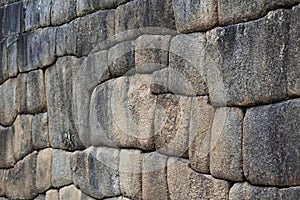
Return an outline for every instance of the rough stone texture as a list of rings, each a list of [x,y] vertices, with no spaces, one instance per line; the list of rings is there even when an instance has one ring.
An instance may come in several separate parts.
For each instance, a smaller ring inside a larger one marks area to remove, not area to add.
[[[279,199],[278,189],[274,187],[259,187],[253,186],[246,182],[247,183],[237,183],[230,189],[229,198],[231,200],[238,200],[242,199],[245,200],[264,199],[268,200]]]
[[[210,170],[212,175],[219,178],[234,181],[243,181],[244,179],[243,173],[242,152],[242,139],[243,117],[243,111],[238,108],[220,108],[216,110],[213,122],[212,129],[210,157]]]
[[[169,91],[176,94],[181,94],[191,96],[202,95],[208,95],[208,90],[206,84],[206,77],[204,69],[205,49],[205,44],[206,40],[205,38],[205,34],[201,33],[197,33],[193,34],[183,35],[176,36],[172,38],[170,46],[169,63],[170,68],[169,75]]]
[[[300,195],[300,188],[299,186],[297,187],[293,187],[281,189],[279,190],[280,198],[282,199],[291,200],[296,199],[294,200],[299,199]]]
[[[6,190],[6,183],[8,174],[8,170],[2,170],[1,168],[0,173],[0,196],[5,196]]]
[[[181,156],[185,157],[188,155],[184,154],[188,151],[189,137],[188,139],[189,131],[189,126],[191,103],[191,98],[172,95],[166,94],[168,95],[159,95],[157,101],[156,110],[155,108],[154,130],[155,144],[156,150],[160,153],[166,154],[172,156],[181,157]]]
[[[207,75],[209,92],[212,104],[216,106],[245,106],[270,103],[287,98],[286,83],[286,51],[288,36],[288,24],[289,13],[285,10],[277,10],[268,14],[267,16],[256,21],[214,29],[207,34],[208,38],[207,58]]]
[[[229,190],[230,186],[229,182],[222,180],[216,179],[211,176],[197,173],[190,168],[189,167],[189,163],[187,160],[172,158],[168,158],[168,186],[170,194],[170,200],[185,199],[228,199]]]
[[[183,33],[197,31],[201,31],[205,30],[210,29],[216,25],[218,21],[218,12],[217,14],[218,8],[218,1],[216,0],[174,0],[173,5],[175,16],[176,26],[178,31]]]
[[[8,55],[6,48],[7,41],[5,39],[1,41],[0,42],[0,84],[1,84],[6,81],[9,77],[9,74],[7,64],[7,53]]]
[[[169,68],[165,68],[163,69],[158,71],[152,72],[153,82],[150,87],[152,93],[155,94],[164,94],[169,92],[169,86],[168,82],[169,78]]]
[[[59,194],[58,190],[48,190],[46,193],[46,195],[45,200],[59,200]]]
[[[169,49],[171,36],[165,35],[166,36],[156,35],[143,35],[136,40],[135,53],[135,62],[136,72],[139,73],[151,73],[154,71],[160,70],[160,69],[168,67]]]
[[[9,37],[7,40],[7,47],[6,45],[7,51],[7,68],[9,76],[10,77],[16,77],[18,73],[18,64],[17,55],[18,47],[17,43],[18,37]],[[3,68],[5,68],[4,65]],[[0,66],[1,68],[1,64]]]
[[[24,2],[26,2],[25,9],[26,7],[25,22],[25,29],[26,31],[41,27],[44,27],[50,25],[50,21],[51,17],[50,16],[51,6],[52,0],[28,0]]]
[[[116,45],[108,50],[108,60],[109,68],[110,72],[113,77],[118,77],[124,75],[129,75],[134,73],[135,61],[135,42],[133,41],[127,41]]]
[[[192,100],[190,119],[189,130],[189,158],[191,166],[194,170],[204,173],[209,173],[209,161],[211,133],[211,125],[213,120],[214,108],[208,104],[208,97],[193,97]]]
[[[243,149],[243,156],[244,172],[246,177],[251,183],[265,185],[288,186],[299,185],[300,181],[300,160],[299,156],[300,142],[300,128],[298,123],[300,114],[300,99],[292,100],[272,105],[258,107],[247,110],[244,122]]]
[[[104,148],[106,147],[100,148],[91,147],[82,152],[79,152],[74,155],[73,174],[73,181],[75,185],[81,189],[80,190],[92,197],[99,199],[106,197],[116,196],[122,194],[120,193],[119,178],[119,171],[118,173],[119,165],[119,149]]]
[[[90,113],[91,140],[93,145],[96,146],[102,145],[115,147],[138,148],[146,150],[154,150],[154,145],[152,135],[153,134],[152,127],[156,102],[156,97],[150,91],[150,86],[153,78],[149,75],[134,75],[136,76],[123,77],[108,81],[100,85],[95,89],[91,98]]]
[[[37,163],[36,182],[36,189],[38,193],[43,193],[47,191],[52,185],[51,184],[52,166],[52,149],[48,148],[48,149],[41,150],[38,154],[37,159]]]
[[[41,194],[37,196],[34,200],[45,200],[45,195]]]
[[[56,187],[60,187],[71,184],[72,182],[72,172],[71,157],[71,153],[62,150],[58,150],[54,149],[52,153],[52,171],[51,180],[52,186]]]
[[[32,144],[34,149],[37,150],[46,148],[50,146],[49,140],[48,123],[48,114],[46,113],[43,113],[39,114],[32,116]]]
[[[76,17],[76,1],[72,0],[67,0],[63,1],[59,0],[52,0],[51,13],[51,23],[52,25],[56,25],[68,22]]]
[[[2,13],[2,15],[1,19],[2,23],[0,21],[2,35],[0,32],[0,38],[1,36],[8,37],[6,36],[17,34],[22,32],[23,30],[24,32],[24,18],[23,1],[18,1],[20,2],[13,3],[1,8],[0,13],[0,17]]]
[[[143,163],[142,167],[143,171],[142,178],[142,196],[144,200],[157,199],[159,200],[168,199],[168,194],[167,173],[167,161],[168,157],[155,152],[151,153],[147,153],[143,155]]]
[[[35,186],[36,180],[36,170],[37,152],[33,152],[33,153],[27,156],[21,161],[16,164],[13,169],[10,169],[8,175],[6,191],[6,196],[10,199],[33,199],[33,198],[36,194]]]
[[[142,199],[142,156],[141,151],[133,150],[121,150],[120,153],[120,162],[119,166],[120,180],[120,189],[123,196],[126,196],[133,199]]]
[[[20,160],[33,151],[32,140],[31,130],[32,118],[30,115],[19,115],[16,119],[13,126],[14,134],[14,142],[13,140],[14,153],[16,161]]]
[[[57,56],[70,55],[75,55],[76,53],[77,43],[76,45],[77,37],[77,20],[74,20],[69,23],[58,27],[56,33],[56,51],[55,55]]]
[[[73,185],[72,185],[65,187],[59,190],[59,199],[62,200],[93,200],[93,198],[89,197],[83,193]]]
[[[46,83],[47,101],[48,115],[49,133],[50,143],[52,147],[65,149],[72,150],[77,149],[83,147],[79,139],[77,131],[75,127],[75,123],[73,117],[73,104],[72,100],[73,96],[73,80],[76,73],[81,64],[80,59],[73,57],[65,57],[63,58],[59,58],[54,66],[51,67],[46,70]]]
[[[13,128],[9,127],[10,128],[7,128],[0,126],[0,153],[1,151],[0,158],[0,168],[6,168],[13,167],[14,163],[15,165],[14,146],[14,133],[15,135]]]
[[[17,90],[17,82],[15,78],[11,79],[10,79],[0,86],[0,124],[6,126],[11,126],[17,116],[18,112],[17,108],[19,97],[18,99]]]

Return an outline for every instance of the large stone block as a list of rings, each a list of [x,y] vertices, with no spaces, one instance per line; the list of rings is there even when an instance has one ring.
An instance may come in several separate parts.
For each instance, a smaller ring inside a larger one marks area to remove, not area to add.
[[[41,150],[38,154],[37,159],[36,179],[36,189],[38,193],[43,193],[47,191],[52,185],[51,183],[52,167],[52,149],[48,148],[48,149]],[[57,163],[60,164],[64,164],[62,163]]]
[[[7,80],[4,84],[0,85],[0,124],[6,126],[11,126],[17,116],[18,112],[18,106],[19,98],[17,92],[17,81],[16,77],[11,79]]]
[[[120,153],[119,175],[120,177],[120,188],[122,195],[133,199],[142,199],[142,156],[141,151],[135,150],[121,150]]]
[[[6,192],[6,184],[8,176],[8,170],[4,170],[0,169],[0,197],[3,196],[5,196]]]
[[[14,149],[14,132],[12,128],[5,128],[1,126],[0,127],[0,150],[0,168],[6,168],[13,167],[16,161],[15,162]]]
[[[234,181],[243,181],[244,179],[243,173],[242,152],[242,139],[243,117],[243,111],[238,108],[230,108],[226,107],[217,109],[214,118],[211,133],[212,134],[211,139],[210,162],[210,170],[212,175],[219,178]]]
[[[172,156],[181,157],[187,157],[187,154],[189,142],[189,126],[191,103],[191,98],[187,97],[183,97],[169,94],[165,95],[159,95],[157,101],[155,112],[155,116],[153,125],[154,129],[155,147],[158,152]]]
[[[300,188],[299,186],[297,187],[293,187],[280,189],[279,192],[281,199],[291,200],[298,199],[299,199],[300,195]]]
[[[192,100],[190,119],[189,130],[189,157],[191,168],[202,173],[209,173],[210,146],[211,136],[211,126],[213,119],[214,112],[214,108],[208,104],[208,97],[193,97]]]
[[[7,44],[6,49],[7,47],[7,68],[9,76],[10,77],[16,77],[18,73],[18,67],[19,69],[17,57],[18,47],[17,43],[18,39],[18,36],[13,36],[15,37],[9,37],[7,40]],[[3,67],[5,68],[4,65]]]
[[[49,138],[48,123],[48,114],[46,113],[40,113],[42,114],[37,114],[33,116],[32,117],[32,144],[34,149],[37,150],[46,148],[50,146]]]
[[[291,100],[281,103],[248,109],[244,120],[243,135],[243,156],[244,172],[247,179],[253,184],[267,185],[284,186],[288,186],[299,185],[300,181],[300,159],[299,155],[300,141],[300,126],[298,122],[300,114],[300,99],[295,100]]]
[[[51,174],[52,172],[51,179],[52,186],[56,187],[56,188],[68,185],[72,183],[72,172],[71,157],[71,153],[62,150],[58,150],[54,149],[52,153],[52,167]]]
[[[83,193],[73,185],[71,185],[60,189],[59,192],[59,199],[62,200],[94,200],[94,198],[92,198]]]
[[[73,181],[75,185],[81,189],[80,190],[92,197],[99,199],[103,199],[105,197],[117,196],[121,194],[120,190],[119,181],[119,149],[104,148],[106,147],[100,148],[91,147],[82,152],[78,152],[74,155],[73,174]]]
[[[77,42],[77,21],[79,20],[74,20],[70,22],[70,23],[62,25],[57,28],[56,37],[56,51],[55,55],[57,56],[72,55],[76,55],[76,51],[77,45],[76,40]]]
[[[53,25],[57,25],[65,23],[70,21],[76,17],[76,1],[72,0],[67,0],[63,1],[59,0],[52,0],[51,13],[51,24]]]
[[[55,65],[51,67],[46,70],[46,84],[48,116],[49,133],[49,137],[51,146],[55,148],[59,148],[71,150],[78,149],[82,148],[83,146],[79,139],[77,131],[75,127],[73,107],[73,103],[72,101],[74,92],[73,91],[73,83],[75,75],[76,74],[81,63],[80,59],[73,57],[64,57],[58,59]]]
[[[152,80],[151,75],[137,75],[123,77],[108,81],[98,86],[94,91],[91,99],[90,108],[90,121],[91,139],[92,145],[97,146],[102,145],[115,147],[136,148],[147,150],[154,150],[153,135],[152,127],[156,102],[156,96],[151,93],[150,88]]]
[[[7,41],[6,39],[2,39],[4,40],[0,41],[0,84],[4,83],[9,77],[9,73],[7,65],[7,60],[8,62],[7,58],[7,56],[8,58],[7,53],[8,55],[6,47]],[[1,15],[1,10],[0,13]]]
[[[3,7],[0,11],[0,14],[2,11],[2,16],[1,20],[2,20],[1,28],[2,36],[4,36],[6,37],[11,35],[18,34],[24,31],[24,14],[23,1],[19,1],[15,3],[13,3]]]
[[[228,196],[230,187],[230,183],[226,181],[222,180],[216,179],[209,175],[200,174],[192,170],[189,166],[189,162],[187,160],[172,158],[168,158],[168,167],[167,171],[168,177],[168,185],[170,196],[170,200],[185,199],[228,199]]]
[[[232,188],[230,189],[229,198],[231,200],[238,200],[242,199],[245,200],[264,199],[269,200],[280,199],[278,191],[278,189],[274,187],[261,187],[253,186],[246,182],[247,183],[238,183],[234,184]]]
[[[164,155],[162,155],[156,152],[152,152],[154,153],[147,153],[143,155],[143,162],[142,167],[143,171],[142,178],[142,195],[144,200],[157,199],[161,200],[168,199],[168,194],[167,173],[167,161],[168,157]]]
[[[50,12],[52,7],[52,0],[27,0],[25,6],[26,10],[25,19],[25,30],[27,31],[41,27],[49,26],[51,22],[50,20],[51,20]]]
[[[45,199],[48,200],[59,200],[59,194],[58,190],[55,190],[51,189],[53,190],[49,190],[46,192],[46,196]]]
[[[175,16],[177,30],[184,33],[191,32],[202,31],[210,29],[216,25],[218,21],[218,4],[217,0],[174,0],[173,5]]]
[[[16,164],[13,169],[10,169],[8,175],[6,191],[6,196],[10,199],[34,199],[32,198],[36,196],[36,189],[35,185],[36,181],[36,170],[37,152],[33,152],[33,153],[27,156],[21,161]]]
[[[206,83],[206,77],[204,67],[205,51],[205,47],[206,43],[205,34],[201,33],[196,33],[192,34],[184,35],[179,35],[172,38],[170,46],[169,61],[170,70],[169,71],[169,90],[171,93],[180,94],[191,96],[207,95],[208,91]]]
[[[222,28],[217,28],[207,33],[208,40],[208,44],[206,60],[208,85],[211,101],[214,106],[245,106],[271,103],[275,101],[283,100],[287,97],[286,82],[286,73],[287,45],[289,33],[288,23],[289,13],[287,10],[277,10],[270,13],[265,17],[258,20]]]

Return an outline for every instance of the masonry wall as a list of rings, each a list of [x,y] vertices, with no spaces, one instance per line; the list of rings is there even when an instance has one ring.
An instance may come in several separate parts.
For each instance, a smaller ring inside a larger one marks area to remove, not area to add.
[[[300,11],[300,0],[82,0],[0,0],[0,199],[77,200],[108,199],[169,199],[173,200],[190,199],[268,199],[295,200],[300,198]]]

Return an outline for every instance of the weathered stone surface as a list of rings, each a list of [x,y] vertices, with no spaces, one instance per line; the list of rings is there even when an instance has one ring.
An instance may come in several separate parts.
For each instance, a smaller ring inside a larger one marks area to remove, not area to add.
[[[43,194],[41,194],[37,196],[34,200],[45,200],[45,195]]]
[[[104,200],[132,200],[123,196],[121,196],[119,197],[107,198]]]
[[[300,99],[295,100],[290,100],[285,102],[272,105],[258,107],[247,110],[244,122],[243,133],[243,156],[244,172],[247,179],[253,184],[287,186],[299,185],[300,181],[300,160],[299,156],[300,140],[300,127],[298,122],[300,114]]]
[[[218,4],[217,0],[176,0],[172,3],[175,5],[173,5],[177,30],[184,33],[196,31],[203,31],[209,29],[210,29],[216,25],[218,21],[218,12],[217,14],[218,9],[217,4]]]
[[[52,165],[52,149],[48,148],[48,149],[41,150],[38,154],[37,159],[36,185],[36,189],[38,193],[43,193],[47,191],[52,185],[51,185]],[[60,164],[64,164],[62,163],[57,163]]]
[[[299,186],[297,187],[293,187],[281,189],[279,190],[280,198],[283,199],[290,200],[299,199],[300,195],[300,188]]]
[[[189,162],[183,159],[169,158],[168,161],[168,167],[167,171],[168,177],[168,184],[170,196],[170,200],[185,199],[228,199],[228,196],[230,187],[230,183],[226,181],[222,180],[216,179],[209,175],[200,174],[192,170],[189,166]]]
[[[71,157],[71,153],[62,150],[58,150],[54,149],[52,153],[52,171],[51,180],[52,186],[56,187],[60,187],[71,184],[72,182],[72,174]]]
[[[8,173],[8,170],[2,170],[1,168],[0,173],[0,196],[5,196],[6,192],[6,185]]]
[[[90,15],[85,16],[80,18],[77,22],[77,51],[76,51],[78,56],[85,55],[89,54],[94,48],[101,45],[101,42],[105,41],[108,38],[113,36],[114,34],[114,11],[112,10],[109,10],[105,11],[99,11]]]
[[[48,115],[49,135],[50,143],[52,147],[72,150],[82,148],[82,145],[79,139],[77,131],[75,127],[75,123],[73,117],[73,104],[72,100],[74,92],[73,91],[73,84],[74,76],[79,68],[81,63],[80,59],[73,57],[65,57],[63,58],[59,58],[54,66],[51,67],[46,70],[46,81],[47,101]]]
[[[2,36],[7,36],[16,34],[21,33],[24,29],[24,16],[23,1],[20,1],[15,3],[7,5],[0,10],[0,14],[2,11],[2,16],[1,20],[2,20],[1,28]],[[1,33],[0,35],[1,37]]]
[[[7,51],[7,68],[9,76],[10,77],[16,77],[18,73],[18,62],[17,57],[18,47],[17,43],[18,37],[16,36],[14,37],[9,37],[7,40],[7,47],[6,45]],[[3,56],[2,60],[4,58]],[[1,63],[0,66],[1,68]]]
[[[26,31],[41,27],[44,27],[50,25],[50,21],[51,17],[50,15],[51,7],[52,0],[29,0],[24,2],[26,2],[25,9],[26,7],[25,22],[25,29]]]
[[[72,185],[65,187],[59,190],[59,199],[62,200],[92,200],[94,199],[90,197],[83,193],[73,185]]]
[[[17,116],[18,112],[17,108],[18,102],[18,95],[16,89],[17,83],[16,78],[12,78],[12,79],[7,80],[4,84],[0,85],[0,124],[6,126],[11,126]]]
[[[210,171],[213,176],[219,178],[234,181],[243,181],[244,179],[243,173],[242,152],[242,138],[243,116],[243,111],[238,108],[232,108],[224,107],[216,110],[214,117],[211,133],[210,167]]]
[[[120,153],[119,175],[120,177],[120,189],[123,196],[129,197],[133,199],[142,199],[142,156],[141,151],[135,150],[121,150]]]
[[[259,187],[253,186],[246,182],[247,183],[238,183],[234,184],[232,188],[230,189],[229,198],[231,200],[238,200],[242,199],[247,200],[262,199],[271,200],[275,199],[279,199],[278,189],[274,187]]]
[[[208,97],[193,97],[192,100],[190,119],[189,130],[189,158],[191,166],[194,170],[204,173],[209,173],[209,163],[211,132],[211,125],[213,120],[214,108],[208,104]]]
[[[14,140],[13,145],[14,149],[14,153],[16,161],[20,160],[33,151],[32,140],[31,127],[32,121],[32,117],[29,115],[18,115],[18,116],[15,121],[13,126],[14,134]]]
[[[50,146],[49,138],[48,125],[48,114],[46,113],[43,113],[39,114],[32,116],[32,144],[34,149],[37,150],[46,148]]]
[[[289,62],[287,69],[288,88],[288,92],[289,96],[299,96],[300,94],[300,63],[300,48],[299,50],[300,42],[300,31],[299,33],[300,25],[299,19],[300,13],[300,6],[297,6],[292,9],[291,13],[290,34],[290,39],[289,43],[288,56],[287,58]]]
[[[52,64],[55,62],[55,49],[56,27],[50,27],[48,28],[44,28],[35,30],[34,32],[30,32],[23,35],[19,38],[18,45],[19,50],[18,54],[19,70],[21,72],[25,72],[30,71],[34,69],[43,68]]]
[[[208,90],[206,84],[206,77],[204,68],[205,50],[205,44],[206,40],[205,38],[205,34],[201,33],[194,33],[196,34],[182,35],[176,36],[172,38],[170,46],[169,63],[170,68],[169,73],[169,88],[170,92],[177,94],[181,94],[191,96],[202,95],[208,95]]]
[[[77,20],[74,20],[69,23],[58,27],[56,33],[56,51],[55,55],[57,56],[72,55],[76,55],[76,51],[77,45],[76,43],[77,39]]]
[[[1,126],[0,127],[0,153],[0,168],[6,168],[13,167],[14,163],[15,165],[14,148],[14,132],[12,128],[5,128]]]
[[[16,164],[13,169],[10,169],[8,175],[6,191],[6,196],[10,199],[33,199],[33,198],[36,194],[35,186],[36,180],[36,170],[37,152],[33,152],[33,153],[27,156],[21,161]]]
[[[261,104],[265,104],[284,99],[287,97],[286,84],[286,51],[288,36],[288,21],[289,15],[286,10],[277,10],[269,13],[266,17],[255,21],[214,29],[207,34],[208,38],[207,61],[207,72],[209,93],[213,105],[218,106],[245,106]]]
[[[90,110],[90,116],[91,138],[92,145],[97,146],[102,145],[115,147],[136,148],[146,150],[154,150],[154,145],[152,136],[153,134],[152,127],[154,115],[154,111],[156,102],[156,95],[151,94],[150,87],[153,78],[149,75],[137,75],[123,77],[108,81],[98,86],[94,91],[91,99]]]
[[[116,45],[108,50],[108,61],[109,67],[111,74],[113,77],[117,77],[122,76],[126,74],[132,74],[134,73],[135,59],[135,42],[133,41],[127,41]]]
[[[143,163],[142,167],[143,171],[142,178],[142,195],[144,200],[157,199],[161,200],[164,199],[168,199],[168,195],[167,174],[167,161],[168,157],[164,155],[159,154],[155,152],[151,153],[147,153],[143,155]]]
[[[59,0],[52,0],[51,13],[51,24],[54,25],[62,24],[68,22],[76,17],[76,1],[72,0],[67,0],[63,1]]]
[[[99,199],[103,199],[104,197],[108,197],[120,195],[119,176],[119,171],[118,173],[119,165],[119,149],[105,148],[106,147],[100,148],[91,147],[82,152],[78,152],[74,155],[73,174],[73,181],[75,185],[81,189],[80,190],[92,197]]]
[[[143,35],[136,40],[135,51],[135,62],[136,72],[141,73],[151,73],[158,70],[168,67],[169,49],[171,36],[167,35],[162,36],[160,35]]]
[[[153,94],[164,94],[169,92],[168,82],[169,76],[169,68],[165,68],[163,69],[158,71],[152,72],[153,82],[150,87]]]
[[[188,147],[189,139],[188,137],[189,133],[189,126],[191,103],[191,98],[187,97],[183,97],[169,94],[165,95],[159,95],[157,101],[155,112],[154,127],[155,147],[158,152],[172,156],[181,157],[185,157],[188,155],[184,154],[188,151]]]
[[[59,200],[59,194],[58,190],[48,190],[46,193],[46,198],[45,196],[46,200]]]
[[[2,39],[4,40],[0,41],[0,84],[1,84],[6,81],[9,77],[9,74],[7,64],[7,53],[6,46],[7,42],[6,39]]]

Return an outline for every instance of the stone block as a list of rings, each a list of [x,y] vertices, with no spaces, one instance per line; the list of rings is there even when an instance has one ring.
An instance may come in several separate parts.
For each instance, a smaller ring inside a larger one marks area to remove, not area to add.
[[[119,175],[120,179],[120,188],[122,195],[133,199],[142,199],[142,156],[141,151],[135,150],[121,150],[120,153]]]
[[[53,187],[60,187],[68,185],[72,183],[72,172],[71,157],[71,153],[62,150],[58,150],[54,149],[52,152],[52,167],[51,174],[52,172],[51,178],[51,182]]]
[[[70,22],[70,23],[62,25],[57,28],[56,37],[56,51],[55,55],[58,56],[71,55],[75,55],[76,53],[77,43],[76,45],[77,37],[77,21],[79,20],[74,20]]]
[[[71,185],[60,189],[59,192],[59,199],[62,200],[94,200],[94,198],[92,198],[83,193],[73,185]]]
[[[13,125],[14,135],[14,140],[13,144],[14,148],[14,153],[16,161],[20,160],[33,151],[31,130],[32,118],[30,115],[18,115]]]
[[[16,77],[18,73],[18,58],[17,60],[18,44],[17,46],[18,37],[16,36],[12,37],[9,37],[7,40],[7,68],[9,76],[10,77]]]
[[[24,31],[25,22],[24,21],[24,15],[25,15],[23,6],[23,1],[18,1],[18,2],[10,4],[2,8],[2,11],[0,11],[1,12],[3,12],[2,17],[2,22],[1,26],[2,30],[2,36],[6,37],[12,35],[18,34]]]
[[[156,102],[156,96],[151,93],[150,86],[153,78],[149,75],[136,75],[134,76],[117,78],[106,82],[98,86],[94,91],[91,98],[89,120],[90,118],[91,141],[93,146],[105,146],[131,148],[137,148],[150,151],[150,150],[154,150],[153,133],[152,127]]]
[[[100,148],[91,147],[82,152],[78,152],[74,155],[73,176],[73,181],[76,186],[81,189],[81,191],[90,196],[98,199],[102,199],[105,197],[117,196],[121,194],[120,192],[119,179],[119,149],[104,148],[106,147]]]
[[[218,21],[218,1],[216,0],[174,0],[173,3],[174,13],[175,15],[176,27],[178,31],[184,33],[193,32],[197,32],[206,30],[210,29],[216,25]]]
[[[248,109],[244,120],[243,135],[243,166],[245,177],[253,184],[281,186],[288,186],[299,185],[300,181],[300,160],[299,156],[300,132],[299,118],[300,114],[300,99],[291,100],[280,103]]]
[[[26,7],[25,22],[25,30],[27,31],[41,27],[49,26],[51,22],[51,18],[50,14],[52,6],[51,7],[52,1],[53,0],[29,0],[24,2],[26,2],[25,9]]]
[[[183,35],[179,35],[172,38],[170,46],[169,61],[170,70],[169,71],[169,90],[171,93],[187,95],[188,96],[200,96],[207,95],[208,91],[206,83],[206,77],[204,68],[205,62],[205,47],[206,43],[205,34],[201,33],[195,33],[193,34]]]
[[[50,146],[49,140],[48,121],[48,114],[46,113],[40,113],[42,114],[37,114],[33,116],[32,117],[32,144],[34,149],[37,150],[46,148]]]
[[[58,190],[55,190],[51,189],[53,190],[49,190],[46,192],[46,196],[45,199],[48,200],[59,200],[59,194]]]
[[[202,173],[209,173],[210,146],[211,136],[211,126],[213,119],[214,112],[214,108],[208,104],[208,97],[192,97],[191,109],[189,129],[189,157],[191,168]]]
[[[77,51],[76,55],[80,56],[89,54],[92,50],[98,46],[101,46],[102,41],[103,42],[114,35],[114,11],[112,10],[109,10],[105,11],[99,11],[90,15],[85,16],[80,18],[77,22]]]
[[[12,128],[13,127],[5,128],[1,126],[0,127],[0,153],[1,151],[0,158],[0,168],[6,168],[13,167],[16,161],[15,162],[14,149],[14,132]]]
[[[0,124],[6,126],[11,126],[17,116],[18,112],[18,102],[19,100],[17,92],[17,82],[16,78],[13,78],[8,80],[0,86]]]
[[[51,13],[51,25],[57,25],[65,23],[70,21],[76,17],[76,1],[72,0],[67,0],[63,1],[57,0],[52,0]]]
[[[152,72],[153,82],[150,87],[152,93],[155,94],[165,94],[169,92],[168,82],[169,76],[169,68],[165,68],[163,69],[158,71]]]
[[[47,191],[52,185],[51,183],[52,167],[52,149],[48,148],[48,149],[41,150],[38,154],[37,158],[36,181],[36,191],[39,193],[43,193]],[[64,164],[62,163],[56,163],[59,164]]]
[[[155,147],[158,152],[172,156],[181,157],[187,157],[187,154],[189,142],[189,126],[191,103],[191,98],[179,96],[168,94],[164,95],[159,95],[157,101],[155,112],[155,116],[153,125],[154,129]]]
[[[2,39],[4,40],[0,41],[0,84],[3,84],[9,77],[9,73],[7,65],[7,51],[6,46],[7,42],[6,39]]]
[[[243,119],[243,111],[238,108],[232,108],[224,107],[216,110],[214,117],[211,133],[210,162],[210,171],[213,176],[222,179],[233,181],[243,181],[244,179],[243,173],[242,152],[242,141]]]
[[[168,195],[167,174],[167,161],[168,157],[164,155],[162,155],[156,152],[152,152],[154,153],[149,153],[143,154],[143,162],[142,167],[143,171],[142,178],[142,196],[144,200],[157,199],[163,200],[164,199],[168,199]]]
[[[33,153],[27,156],[22,160],[15,165],[14,168],[10,169],[8,173],[7,185],[6,190],[6,196],[10,199],[34,199],[32,198],[36,196],[36,189],[35,185],[36,181],[36,170],[37,152],[33,152]]]
[[[6,170],[0,169],[0,196],[5,196],[6,192],[6,185],[8,173],[8,170]]]
[[[136,72],[139,73],[151,73],[158,70],[168,67],[169,49],[171,36],[167,35],[162,36],[160,35],[144,35],[139,37],[136,41],[135,50],[135,62]]]
[[[73,104],[72,100],[73,96],[73,84],[74,76],[79,68],[81,63],[80,59],[73,57],[64,57],[58,59],[55,65],[52,66],[46,70],[46,84],[48,116],[49,134],[50,143],[52,147],[71,150],[78,149],[84,147],[79,139],[77,131],[75,125],[73,114]]]
[[[258,20],[222,28],[217,28],[207,33],[208,40],[207,51],[206,51],[208,87],[212,105],[217,106],[246,106],[271,103],[277,101],[287,98],[286,82],[286,54],[289,31],[288,24],[289,14],[287,10],[277,10],[271,12],[265,17]]]
[[[284,188],[279,190],[279,192],[281,199],[290,200],[294,200],[299,199],[300,195],[300,187],[298,186],[296,187]]]
[[[169,158],[168,161],[168,167],[167,171],[168,179],[168,184],[170,196],[170,200],[185,199],[228,199],[230,184],[229,182],[222,180],[213,178],[212,176],[198,173],[192,170],[189,166],[189,162],[183,159]]]
[[[278,189],[274,187],[261,187],[253,186],[246,182],[244,183],[238,183],[234,184],[232,188],[230,189],[229,198],[231,200],[238,200],[242,199],[247,200],[262,199],[271,200],[276,199],[280,199],[278,191]]]

